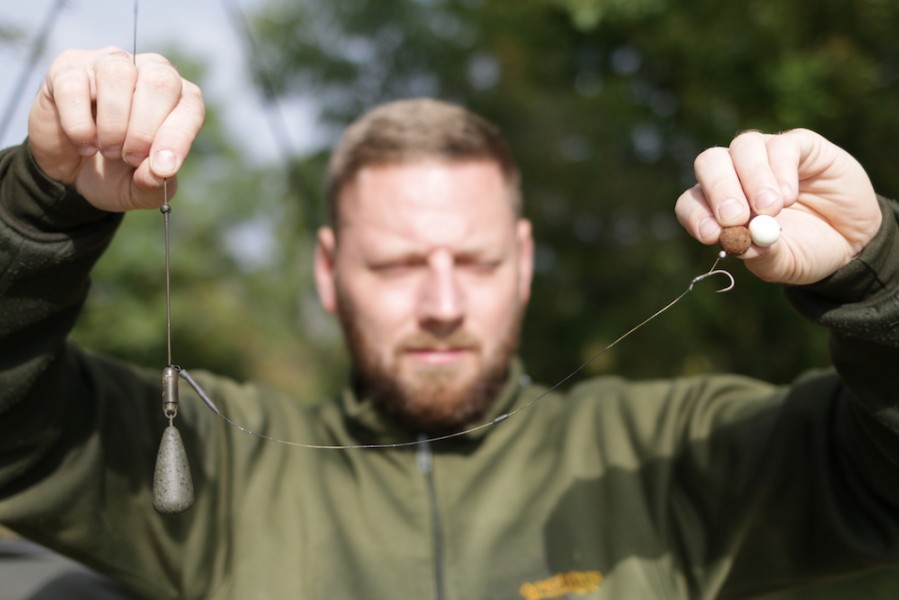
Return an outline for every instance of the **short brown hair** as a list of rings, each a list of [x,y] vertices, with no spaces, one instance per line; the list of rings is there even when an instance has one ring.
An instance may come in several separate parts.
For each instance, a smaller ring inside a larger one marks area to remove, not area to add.
[[[395,101],[379,106],[368,112],[349,126],[332,154],[327,174],[326,194],[330,224],[336,228],[338,224],[338,197],[341,190],[365,166],[403,163],[426,159],[434,159],[458,162],[477,160],[494,161],[501,170],[508,185],[515,214],[521,214],[520,179],[518,168],[499,129],[483,118],[460,106],[433,99],[417,98]]]

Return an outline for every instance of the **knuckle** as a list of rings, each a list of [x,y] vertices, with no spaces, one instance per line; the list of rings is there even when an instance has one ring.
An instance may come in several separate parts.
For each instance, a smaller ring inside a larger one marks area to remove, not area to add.
[[[100,59],[97,66],[98,72],[105,77],[109,77],[113,81],[127,80],[133,78],[135,69],[131,61],[126,55],[118,54],[108,54]]]
[[[166,64],[170,64],[170,61],[163,55],[159,53],[155,52],[147,52],[142,55],[145,59],[149,61],[153,61]]]
[[[79,49],[69,49],[60,53],[53,62],[54,66],[57,68],[67,68],[75,64],[82,63],[87,53],[83,50]],[[51,71],[56,70],[51,67]]]
[[[106,46],[98,50],[97,53],[103,55],[119,55],[127,58],[131,56],[127,52],[119,47],[110,45],[111,46]]]
[[[764,136],[759,130],[747,130],[738,134],[731,142],[730,147],[731,151],[739,151],[744,148],[764,143]]]
[[[185,81],[187,91],[184,95],[185,100],[189,103],[190,108],[198,115],[201,123],[205,120],[205,103],[202,91],[200,89],[197,85],[190,82]]]
[[[789,147],[793,142],[790,133],[773,136],[767,140],[766,145],[769,149],[769,153],[775,153],[781,150]]]
[[[694,167],[697,171],[701,170],[707,166],[720,160],[728,154],[727,148],[717,147],[710,147],[699,154],[694,161]]]
[[[71,93],[81,90],[86,79],[83,71],[73,66],[65,66],[55,71],[52,77],[51,81],[54,93],[56,95]]]
[[[201,104],[203,103],[203,93],[199,86],[188,80],[184,79],[182,85],[182,92],[184,96],[192,99]]]
[[[152,65],[159,66],[164,66],[175,70],[175,68],[171,61],[161,54],[153,52],[138,54],[137,61],[138,65],[143,66],[148,66]]]
[[[154,64],[145,66],[140,72],[139,75],[140,86],[149,87],[154,91],[165,92],[180,92],[182,87],[182,79],[175,69],[166,64]]]

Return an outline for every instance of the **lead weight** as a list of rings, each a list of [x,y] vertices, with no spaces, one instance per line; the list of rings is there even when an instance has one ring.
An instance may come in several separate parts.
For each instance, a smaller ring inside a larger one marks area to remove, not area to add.
[[[164,431],[157,456],[153,482],[152,496],[153,506],[158,512],[166,514],[175,514],[183,512],[191,508],[194,500],[194,489],[186,452],[180,433],[171,423]]]

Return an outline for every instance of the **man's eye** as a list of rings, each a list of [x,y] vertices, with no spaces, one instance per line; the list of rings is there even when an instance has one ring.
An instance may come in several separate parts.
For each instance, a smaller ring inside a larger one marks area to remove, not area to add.
[[[420,262],[412,261],[390,261],[392,262],[377,263],[371,266],[372,270],[379,274],[388,275],[396,275],[407,274],[412,272],[422,264]]]
[[[457,266],[473,273],[482,274],[488,274],[493,272],[500,266],[500,261],[496,260],[474,259],[466,260],[457,261]]]

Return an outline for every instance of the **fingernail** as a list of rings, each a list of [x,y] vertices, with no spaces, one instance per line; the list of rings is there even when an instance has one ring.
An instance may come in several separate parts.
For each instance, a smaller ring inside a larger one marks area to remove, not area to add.
[[[778,197],[775,191],[768,188],[765,188],[755,196],[754,207],[757,212],[762,212],[774,206],[778,202]]]
[[[731,199],[725,199],[718,207],[718,216],[719,220],[722,224],[733,223],[743,216],[744,208],[741,203],[735,199],[729,198]]]
[[[791,200],[794,193],[790,185],[786,183],[781,183],[780,185],[781,193],[785,201]]]
[[[87,143],[79,146],[78,151],[80,155],[86,157],[93,156],[98,150],[97,146]]]
[[[700,222],[698,231],[701,241],[708,241],[716,239],[721,229],[719,224],[712,217],[707,217]]]
[[[157,175],[170,175],[174,173],[177,167],[177,157],[173,152],[166,150],[159,150],[153,156],[151,162],[151,168]]]
[[[122,150],[123,150],[121,146],[112,147],[104,148],[101,151],[104,157],[111,160],[118,160],[123,158],[122,154]]]
[[[133,152],[127,152],[121,155],[121,159],[127,164],[132,167],[137,168],[140,164],[146,157],[146,155],[140,154]]]

